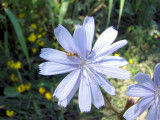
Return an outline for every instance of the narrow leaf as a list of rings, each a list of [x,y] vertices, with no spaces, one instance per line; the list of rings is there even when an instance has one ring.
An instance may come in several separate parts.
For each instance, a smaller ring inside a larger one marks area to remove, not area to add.
[[[4,33],[4,45],[5,49],[4,47],[5,51],[5,54],[8,59],[10,59],[10,52],[8,46],[8,35],[6,30]]]
[[[33,105],[36,112],[38,114],[39,118],[42,118],[42,113],[38,103],[38,101],[34,100],[33,101]]]
[[[61,5],[59,15],[59,24],[62,24],[64,17],[68,9],[69,1],[70,0],[64,0]]]
[[[54,16],[54,12],[53,11],[55,6],[53,5],[57,4],[53,1],[55,0],[47,0],[48,4],[47,6],[49,11],[50,20],[51,26],[52,24],[52,29],[54,29],[54,23],[55,25]]]
[[[5,19],[5,16],[1,14],[0,15],[0,19]]]
[[[25,39],[22,32],[21,28],[15,16],[9,9],[5,8],[5,11],[8,16],[10,19],[12,23],[16,33],[19,41],[22,49],[26,57],[27,61],[30,67],[29,56],[28,51],[26,46]]]
[[[122,14],[125,1],[126,0],[120,0],[120,9],[118,21],[117,30],[119,27]]]
[[[111,13],[113,5],[113,0],[109,0],[109,6],[108,13],[107,24],[107,28],[109,26],[111,15]]]

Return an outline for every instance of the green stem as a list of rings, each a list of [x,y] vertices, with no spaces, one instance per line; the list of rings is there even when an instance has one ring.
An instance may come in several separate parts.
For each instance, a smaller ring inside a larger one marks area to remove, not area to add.
[[[19,70],[17,70],[17,73],[21,83],[23,83],[23,80],[21,74]]]
[[[104,97],[105,102],[114,113],[117,114],[117,115],[119,119],[120,120],[124,120],[123,116],[115,109],[107,99],[107,98]]]

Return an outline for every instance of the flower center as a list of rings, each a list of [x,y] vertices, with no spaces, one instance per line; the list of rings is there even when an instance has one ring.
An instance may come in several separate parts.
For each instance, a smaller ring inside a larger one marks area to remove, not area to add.
[[[86,60],[81,59],[80,64],[79,62],[79,67],[82,71],[83,70],[88,68],[88,61]]]
[[[160,89],[157,89],[155,92],[155,96],[158,97],[160,97]]]

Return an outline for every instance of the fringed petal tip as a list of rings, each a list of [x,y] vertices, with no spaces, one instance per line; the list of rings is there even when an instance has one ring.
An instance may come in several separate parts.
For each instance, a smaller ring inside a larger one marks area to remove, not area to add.
[[[59,23],[58,26],[53,29],[56,30],[60,27],[62,27],[61,23],[60,25]]]
[[[81,110],[80,109],[81,113],[87,113],[91,111],[89,110]]]
[[[58,99],[58,101],[60,101],[59,96],[58,98],[58,94],[57,96],[55,92],[53,95],[53,97],[54,97]]]
[[[52,76],[50,74],[44,73],[43,72],[39,72],[40,75],[47,76]]]
[[[115,89],[112,93],[108,93],[111,95],[116,95],[116,91]]]
[[[125,40],[120,40],[123,41],[125,45],[129,42],[128,41],[124,39]]]
[[[62,99],[61,101],[58,96],[54,93],[53,96],[54,97],[57,99],[58,99],[58,105],[64,108],[68,105],[64,103]]]
[[[57,98],[55,93],[54,92],[53,97],[56,97]]]
[[[108,27],[112,30],[115,30],[113,31],[117,32],[118,35],[118,30],[117,30],[112,26]]]
[[[58,105],[64,108],[67,106],[62,105],[64,104],[58,103]]]
[[[105,106],[105,102],[104,104],[99,105],[101,106],[99,106],[95,108],[99,109],[104,106]]]
[[[40,52],[40,57],[43,58],[43,55],[46,54],[47,54],[47,51],[48,53],[51,48],[42,48]]]
[[[91,20],[91,19],[94,20],[94,17],[92,16],[86,16],[84,20],[85,22]]]
[[[58,105],[64,108],[67,106],[67,105],[63,103],[63,102],[59,100],[58,103]]]

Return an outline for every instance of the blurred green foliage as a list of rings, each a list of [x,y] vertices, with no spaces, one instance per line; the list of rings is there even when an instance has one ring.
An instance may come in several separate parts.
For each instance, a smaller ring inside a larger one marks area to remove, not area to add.
[[[77,94],[68,106],[64,108],[57,106],[57,98],[49,99],[48,100],[45,94],[46,92],[53,93],[59,82],[63,79],[65,75],[60,75],[48,77],[40,76],[38,73],[38,66],[43,60],[39,58],[41,48],[47,47],[63,50],[57,41],[52,30],[59,24],[63,24],[72,34],[76,25],[82,23],[86,15],[94,16],[96,24],[94,41],[106,28],[106,26],[111,26],[118,27],[119,35],[117,40],[122,39],[128,39],[128,45],[116,52],[131,63],[123,68],[129,71],[133,77],[137,72],[144,72],[153,77],[153,67],[159,62],[160,58],[159,51],[160,53],[160,35],[159,31],[160,25],[160,0],[81,0],[83,1],[74,0],[0,0],[0,34],[1,32],[0,40],[0,92],[0,119],[6,119],[10,118],[6,115],[6,110],[13,110],[14,114],[11,117],[12,119],[43,120],[43,119],[50,120],[96,120],[100,119],[105,120],[111,120],[109,119],[118,120],[117,116],[107,105],[98,110],[93,107],[90,113],[80,113],[78,106],[78,98]],[[130,80],[125,80],[109,79],[115,87],[117,91],[117,96],[111,96],[106,93],[104,95],[120,113],[123,109],[126,102],[126,97],[125,93],[128,85],[135,83],[132,76]],[[40,86],[46,89],[45,93],[42,95],[39,91]],[[26,86],[31,83],[31,86]]]

